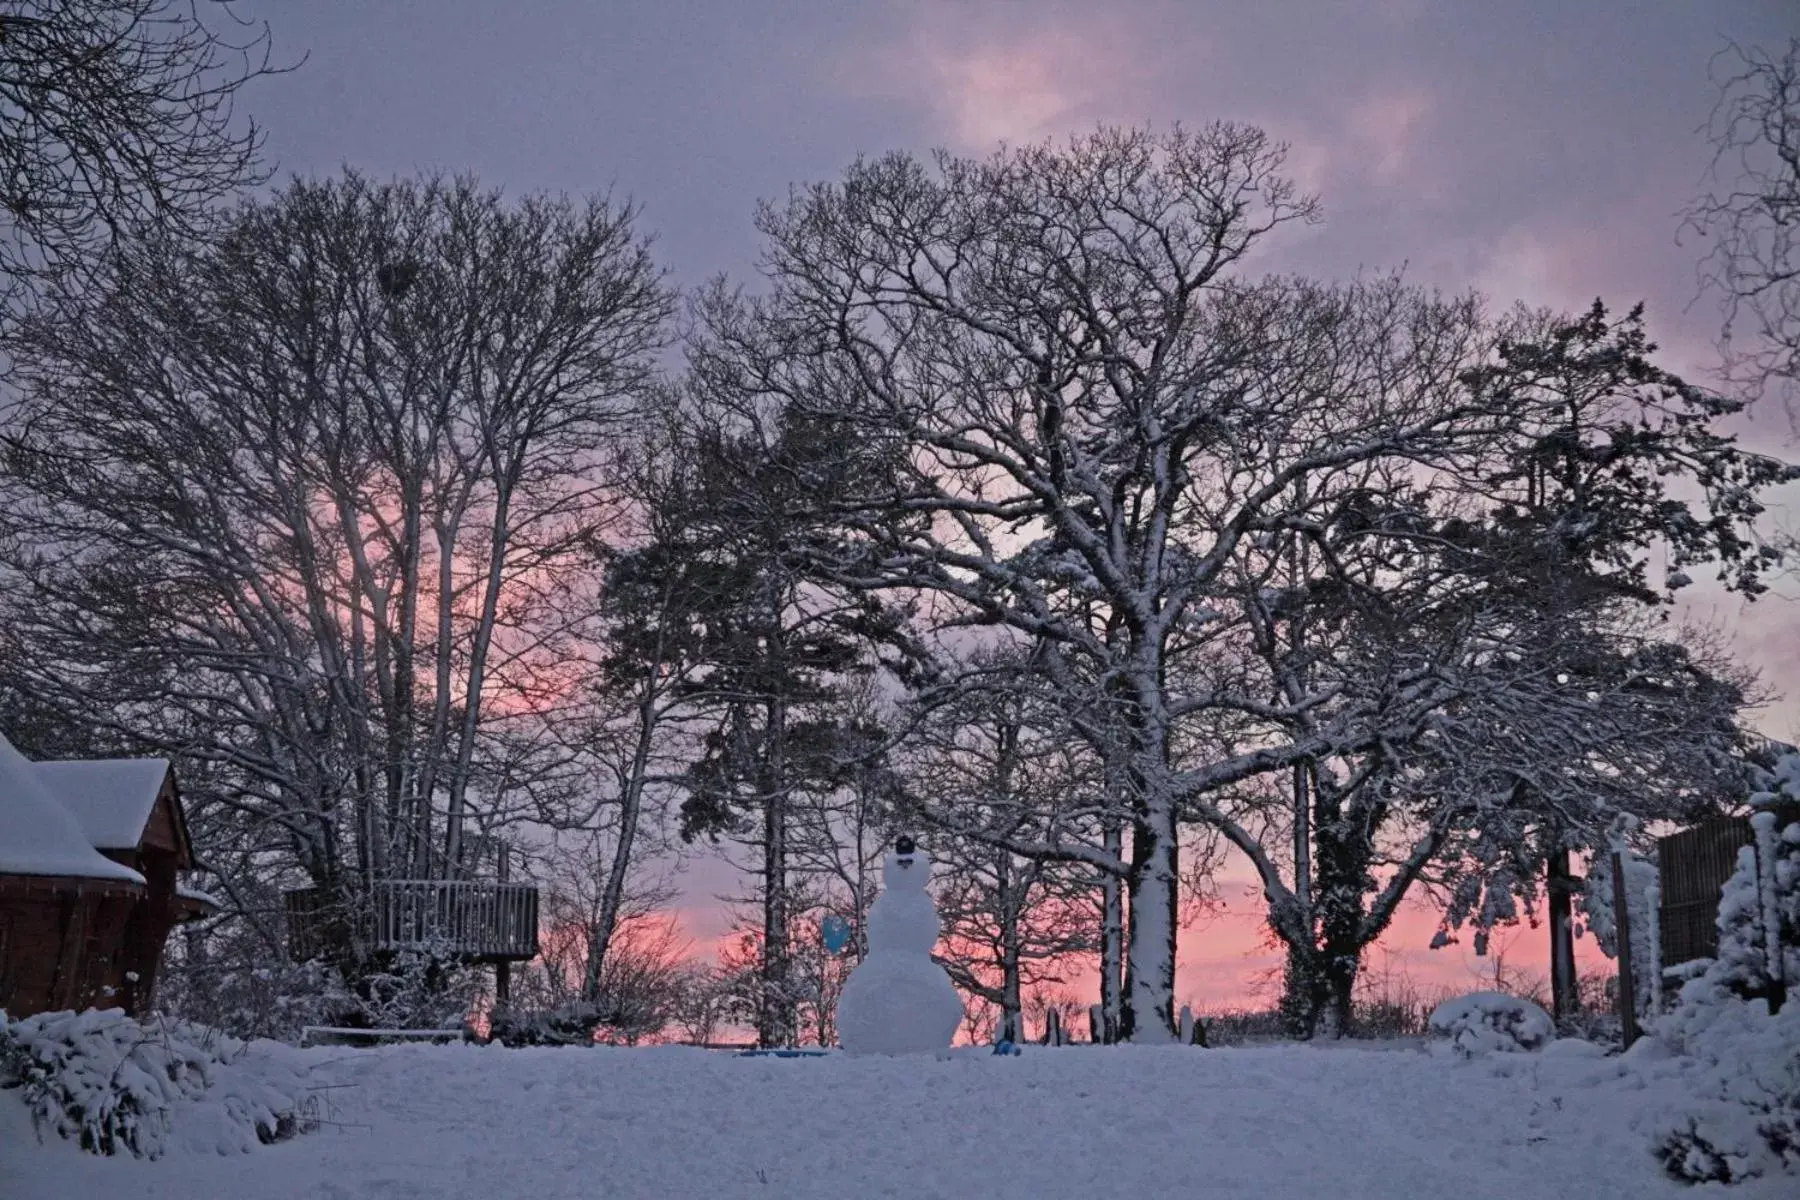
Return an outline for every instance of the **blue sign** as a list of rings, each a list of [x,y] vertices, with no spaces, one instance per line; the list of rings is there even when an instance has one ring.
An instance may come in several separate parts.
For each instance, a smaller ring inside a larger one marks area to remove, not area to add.
[[[821,921],[821,937],[827,953],[838,954],[848,945],[851,937],[851,927],[849,921],[839,914],[829,914]]]

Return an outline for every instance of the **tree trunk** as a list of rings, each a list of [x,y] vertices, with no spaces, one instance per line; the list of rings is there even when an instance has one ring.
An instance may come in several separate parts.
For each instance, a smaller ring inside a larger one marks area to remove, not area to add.
[[[786,873],[787,859],[787,820],[783,754],[786,702],[778,696],[767,704],[766,744],[762,780],[764,814],[763,913],[763,950],[758,1029],[759,1046],[777,1049],[795,1044],[794,1002],[789,989],[788,938],[789,904]]]
[[[480,734],[488,658],[495,633],[506,576],[507,559],[514,531],[510,519],[513,486],[517,480],[518,464],[513,460],[497,474],[490,527],[489,555],[478,617],[470,638],[463,701],[463,717],[446,809],[444,877],[460,877],[466,802],[476,744]]]
[[[1102,1019],[1102,1040],[1109,1044],[1119,1040],[1121,1032],[1123,948],[1124,920],[1122,883],[1116,875],[1106,874],[1102,881],[1102,915],[1100,969],[1100,992]],[[1103,829],[1103,847],[1107,854],[1116,859],[1122,858],[1122,830],[1118,820],[1108,820]]]
[[[1354,992],[1360,966],[1360,947],[1333,953],[1329,947],[1322,963],[1325,1001],[1315,1033],[1331,1038],[1341,1038],[1351,1033],[1354,1013]]]
[[[1367,925],[1364,900],[1369,884],[1369,848],[1354,836],[1342,836],[1342,795],[1314,778],[1296,775],[1295,792],[1309,794],[1313,835],[1310,894],[1304,902],[1299,928],[1282,934],[1288,945],[1287,968],[1281,1011],[1288,1035],[1305,1040],[1320,1036],[1336,1038],[1350,1033],[1354,1010],[1354,991],[1363,950],[1372,934]],[[1303,942],[1291,935],[1303,932]]]
[[[1133,825],[1133,856],[1129,878],[1128,948],[1126,956],[1125,989],[1121,1011],[1121,1040],[1143,1043],[1160,1043],[1173,1040],[1173,1001],[1176,946],[1176,842],[1173,814],[1166,806],[1152,805]]]
[[[1018,915],[1011,891],[1010,853],[1002,848],[996,855],[996,894],[999,898],[1001,957],[1001,1018],[996,1040],[1018,1043],[1023,1040],[1020,951]]]
[[[1547,882],[1553,1014],[1559,1021],[1574,1015],[1579,1010],[1579,993],[1574,959],[1572,901],[1575,884],[1571,870],[1569,850],[1559,842],[1549,854]]]
[[[1020,1042],[1023,1038],[1021,982],[1018,958],[1010,954],[1003,964],[1001,1010],[999,1027],[996,1034],[996,1041]]]
[[[1283,989],[1278,1008],[1284,1033],[1290,1038],[1309,1041],[1315,1034],[1324,999],[1318,950],[1315,945],[1288,940],[1283,975]]]
[[[656,725],[657,694],[653,669],[644,682],[644,692],[638,708],[637,738],[621,801],[618,834],[596,918],[588,938],[588,953],[583,982],[583,999],[591,1003],[598,999],[600,979],[606,954],[617,924],[642,805],[642,797]]]

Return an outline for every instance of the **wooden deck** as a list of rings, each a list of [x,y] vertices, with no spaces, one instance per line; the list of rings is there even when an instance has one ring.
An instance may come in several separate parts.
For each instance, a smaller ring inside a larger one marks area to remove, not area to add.
[[[523,961],[537,956],[539,891],[531,884],[460,880],[379,880],[360,904],[335,904],[321,889],[301,889],[284,893],[291,956],[299,961],[327,954],[355,936],[374,952],[430,949],[475,961]]]

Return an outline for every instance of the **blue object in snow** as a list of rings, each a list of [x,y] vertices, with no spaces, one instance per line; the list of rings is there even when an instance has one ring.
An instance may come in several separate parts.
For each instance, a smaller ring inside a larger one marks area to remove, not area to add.
[[[851,925],[843,916],[834,913],[824,917],[821,924],[821,937],[827,953],[838,954],[848,945],[851,935]]]
[[[809,1049],[787,1048],[763,1049],[758,1048],[740,1051],[738,1056],[745,1057],[769,1057],[796,1058],[826,1056],[831,1052],[824,1049]]]
[[[994,1045],[993,1053],[998,1056],[1017,1056],[1022,1053],[1021,1049],[1009,1040],[1001,1040]]]

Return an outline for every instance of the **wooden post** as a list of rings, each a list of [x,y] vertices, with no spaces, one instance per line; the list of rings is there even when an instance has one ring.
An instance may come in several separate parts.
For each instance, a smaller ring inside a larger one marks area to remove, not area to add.
[[[1615,929],[1618,951],[1618,1000],[1625,1048],[1629,1048],[1639,1037],[1636,1008],[1635,979],[1632,964],[1630,922],[1624,856],[1615,848],[1612,853]]]
[[[495,1012],[504,1012],[510,1005],[510,962],[505,959],[500,959],[495,962]]]

